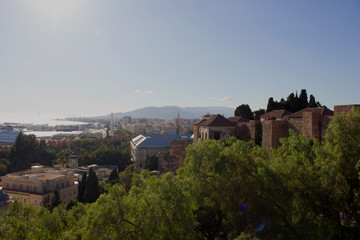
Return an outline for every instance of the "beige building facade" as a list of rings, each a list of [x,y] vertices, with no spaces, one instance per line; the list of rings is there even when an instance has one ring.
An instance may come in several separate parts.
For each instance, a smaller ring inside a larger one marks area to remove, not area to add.
[[[73,171],[67,170],[46,169],[41,166],[32,166],[32,168],[28,170],[7,174],[2,178],[3,186],[3,191],[8,194],[12,198],[16,198],[25,203],[30,203],[36,207],[40,207],[43,200],[47,197],[53,197],[53,192],[57,189],[59,192],[61,202],[66,204],[71,201],[76,200],[78,192],[77,186],[74,182],[74,175]]]

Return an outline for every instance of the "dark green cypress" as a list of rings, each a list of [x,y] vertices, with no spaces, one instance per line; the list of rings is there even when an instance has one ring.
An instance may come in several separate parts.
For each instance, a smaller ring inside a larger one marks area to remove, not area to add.
[[[86,187],[87,178],[87,174],[85,173],[84,172],[81,180],[79,183],[78,188],[78,195],[77,197],[78,201],[83,203],[84,201],[84,195]]]
[[[119,181],[119,177],[118,172],[116,166],[110,174],[109,179],[108,177],[108,182],[110,182],[112,184],[118,183]]]
[[[95,202],[98,198],[100,194],[99,184],[98,183],[98,179],[95,172],[93,171],[92,167],[90,167],[88,177],[86,182],[86,186],[84,196],[84,202],[87,203],[91,203]]]

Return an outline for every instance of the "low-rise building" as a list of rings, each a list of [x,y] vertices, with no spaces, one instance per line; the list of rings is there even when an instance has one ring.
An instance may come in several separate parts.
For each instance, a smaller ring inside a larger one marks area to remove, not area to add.
[[[46,197],[52,197],[56,188],[59,192],[61,202],[66,204],[77,199],[78,189],[74,181],[74,173],[70,170],[58,170],[51,168],[45,168],[42,166],[32,166],[31,169],[23,171],[7,174],[2,178],[3,186],[3,191],[12,198],[16,198],[25,203],[30,203],[37,207],[41,206],[41,204]]]
[[[101,165],[93,164],[91,165],[86,165],[76,168],[72,169],[77,175],[78,180],[81,180],[83,173],[89,174],[88,173],[90,168],[94,169],[93,170],[96,174],[99,181],[107,181],[110,175],[113,170],[119,168],[115,165]]]
[[[174,140],[192,140],[191,135],[187,134],[179,135],[175,134],[167,135],[155,134],[157,135],[140,135],[134,138],[130,141],[131,147],[131,152],[132,160],[136,165],[137,169],[144,169],[145,167],[147,158],[153,156],[153,155],[157,156],[161,152],[165,152],[165,153],[169,152],[170,142]]]

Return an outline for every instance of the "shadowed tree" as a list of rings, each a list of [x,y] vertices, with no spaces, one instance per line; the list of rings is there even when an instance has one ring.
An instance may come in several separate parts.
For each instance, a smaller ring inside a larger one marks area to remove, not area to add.
[[[302,89],[300,94],[299,99],[301,109],[308,107],[308,100],[307,93],[305,89]]]
[[[87,178],[87,174],[85,173],[84,172],[81,180],[79,183],[78,188],[78,195],[77,197],[78,201],[83,203],[84,201],[84,195],[86,187]]]
[[[235,111],[234,114],[236,116],[240,116],[246,118],[250,120],[253,120],[254,118],[254,114],[248,104],[243,104],[239,106],[238,106]]]
[[[56,207],[61,204],[61,200],[60,195],[58,189],[55,189],[53,193],[53,196],[51,200],[51,210],[55,208]]]
[[[95,202],[98,198],[100,194],[98,179],[95,172],[94,172],[92,167],[90,167],[88,177],[86,182],[86,186],[84,194],[84,202],[87,203],[91,203]]]
[[[119,175],[117,169],[118,168],[114,168],[110,174],[107,182],[108,182],[112,184],[118,183],[119,181]]]

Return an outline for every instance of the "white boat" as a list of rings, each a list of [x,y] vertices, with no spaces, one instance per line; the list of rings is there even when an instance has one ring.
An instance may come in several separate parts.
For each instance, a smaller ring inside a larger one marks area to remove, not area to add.
[[[13,129],[13,127],[9,126],[7,126],[1,130],[0,131],[0,144],[5,144],[14,143],[17,137],[20,132]]]

